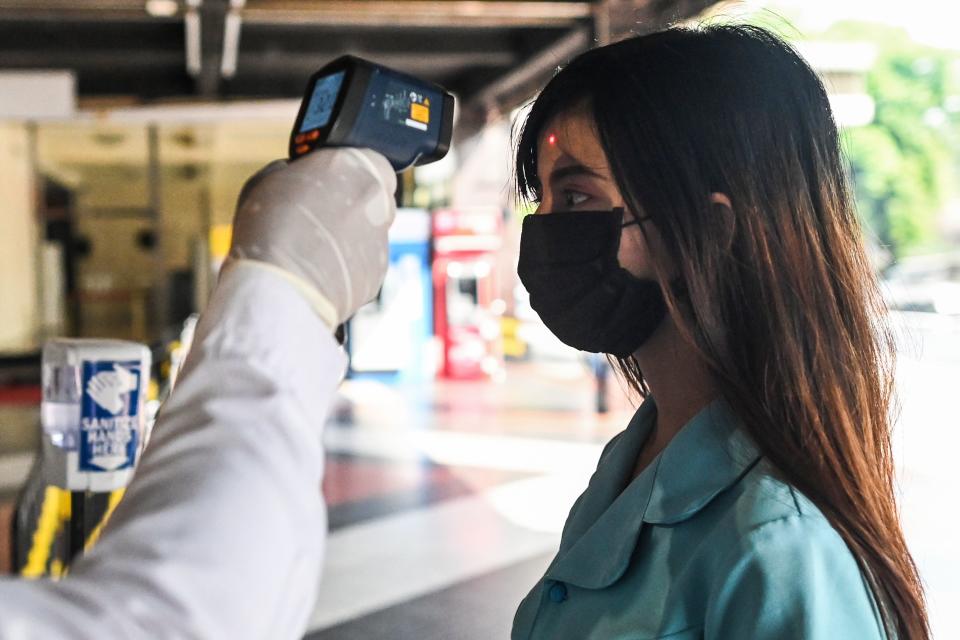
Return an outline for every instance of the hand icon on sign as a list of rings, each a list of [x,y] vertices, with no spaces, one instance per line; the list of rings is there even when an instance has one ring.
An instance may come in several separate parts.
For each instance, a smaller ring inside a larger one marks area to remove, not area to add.
[[[114,364],[114,370],[99,372],[89,380],[86,391],[89,395],[100,407],[114,415],[118,415],[123,411],[127,404],[124,396],[138,387],[138,374],[123,367],[118,364]]]

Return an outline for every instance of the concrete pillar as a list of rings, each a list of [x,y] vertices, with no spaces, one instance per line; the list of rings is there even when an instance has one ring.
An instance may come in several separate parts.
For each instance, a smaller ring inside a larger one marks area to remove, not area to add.
[[[9,123],[0,125],[0,353],[22,352],[36,348],[39,300],[37,279],[38,251],[38,229],[35,207],[35,190],[28,129],[24,124]]]

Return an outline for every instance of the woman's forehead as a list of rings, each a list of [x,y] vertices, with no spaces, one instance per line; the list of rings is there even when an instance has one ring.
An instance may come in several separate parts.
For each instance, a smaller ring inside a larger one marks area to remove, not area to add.
[[[538,145],[538,166],[552,166],[560,162],[575,162],[599,171],[608,169],[608,165],[591,112],[585,108],[563,111],[550,119],[540,134]]]
[[[540,134],[538,141],[539,146],[561,142],[568,142],[574,138],[597,138],[598,136],[591,112],[583,107],[565,110],[555,115],[549,119]]]

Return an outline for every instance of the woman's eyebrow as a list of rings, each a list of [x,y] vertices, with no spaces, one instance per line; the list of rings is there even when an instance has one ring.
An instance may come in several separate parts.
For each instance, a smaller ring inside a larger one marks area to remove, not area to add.
[[[603,175],[581,164],[574,164],[553,169],[550,174],[550,180],[554,181],[573,176],[584,175],[601,179],[606,179]]]

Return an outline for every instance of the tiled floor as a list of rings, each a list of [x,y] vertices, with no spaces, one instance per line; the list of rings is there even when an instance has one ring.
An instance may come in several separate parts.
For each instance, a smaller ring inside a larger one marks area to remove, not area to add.
[[[389,638],[393,640],[488,640],[508,637],[516,605],[529,588],[543,573],[552,556],[547,554],[512,565],[402,603],[308,635],[304,640],[368,640],[372,638]]]
[[[593,382],[582,362],[572,360],[511,365],[499,383],[445,383],[399,386],[371,380],[349,380],[341,390],[339,415],[351,414],[353,419],[328,424],[326,434],[328,454],[324,491],[329,504],[330,533],[320,595],[307,635],[308,640],[388,639],[393,640],[486,639],[507,637],[516,605],[549,563],[568,509],[587,481],[604,442],[625,426],[633,410],[614,382],[612,412],[600,416],[593,411]],[[902,340],[899,380],[902,408],[896,439],[905,528],[927,584],[936,638],[960,638],[960,614],[954,605],[960,598],[960,520],[954,515],[956,452],[960,447],[960,424],[955,407],[960,370],[960,319],[910,318],[910,337]],[[6,441],[0,424],[0,484],[9,487],[25,469],[34,435],[14,434]],[[3,498],[0,494],[0,563],[5,562]],[[20,412],[21,429],[35,429],[35,414]]]
[[[522,473],[491,469],[465,467],[453,468],[428,461],[421,462],[380,460],[342,454],[330,454],[327,459],[323,493],[327,500],[329,527],[331,532],[362,522],[412,509],[425,508],[437,502],[464,497],[513,479],[523,477]]]
[[[321,594],[310,625],[309,639],[344,638],[506,638],[516,606],[543,571],[556,548],[565,515],[592,472],[603,443],[626,424],[633,410],[620,389],[613,389],[612,412],[599,416],[593,409],[593,381],[579,361],[552,363],[512,365],[502,383],[451,382],[402,387],[361,379],[346,382],[340,402],[352,404],[352,421],[327,425],[326,442],[329,453],[325,489],[330,506],[331,531]]]

